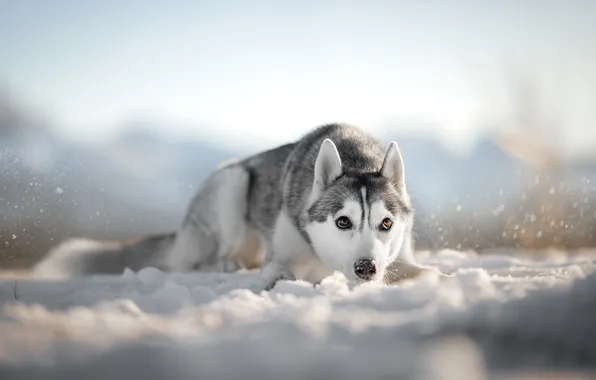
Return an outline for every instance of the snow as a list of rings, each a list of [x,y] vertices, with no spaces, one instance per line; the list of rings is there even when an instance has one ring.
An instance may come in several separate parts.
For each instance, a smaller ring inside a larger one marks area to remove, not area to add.
[[[339,273],[329,277],[316,287],[302,281],[282,281],[270,292],[259,292],[258,271],[246,271],[235,273],[165,273],[149,267],[136,273],[128,270],[120,276],[100,276],[51,280],[22,275],[2,278],[0,282],[0,379],[135,379],[158,378],[179,379],[248,378],[303,379],[307,378],[346,379],[392,378],[421,379],[464,379],[505,378],[524,369],[549,372],[564,371],[563,378],[572,379],[572,373],[594,370],[596,360],[596,261],[590,252],[576,254],[557,252],[536,259],[518,252],[495,252],[487,255],[447,250],[419,253],[420,262],[451,274],[450,278],[431,274],[394,285],[370,284],[351,286]]]

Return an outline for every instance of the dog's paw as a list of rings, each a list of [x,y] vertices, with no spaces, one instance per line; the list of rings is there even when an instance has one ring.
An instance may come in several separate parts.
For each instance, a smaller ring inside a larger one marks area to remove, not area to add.
[[[261,290],[268,291],[274,288],[277,282],[281,280],[294,281],[297,279],[290,269],[277,263],[268,263],[263,269],[261,275]]]

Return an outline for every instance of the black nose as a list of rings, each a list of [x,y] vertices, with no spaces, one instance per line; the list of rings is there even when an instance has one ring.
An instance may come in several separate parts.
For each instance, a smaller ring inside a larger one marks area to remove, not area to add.
[[[354,264],[354,269],[355,273],[358,278],[366,280],[370,280],[376,273],[376,264],[374,260],[370,259],[358,259]]]

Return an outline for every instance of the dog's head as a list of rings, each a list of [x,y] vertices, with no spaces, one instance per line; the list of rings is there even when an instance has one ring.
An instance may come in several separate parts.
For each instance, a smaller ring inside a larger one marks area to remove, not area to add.
[[[412,229],[413,212],[405,185],[403,160],[397,144],[393,141],[387,150],[381,167],[378,171],[367,173],[352,172],[347,168],[342,169],[342,160],[334,143],[327,138],[321,145],[314,167],[314,178],[307,213],[308,222],[305,228],[317,256],[330,268],[341,271],[349,280],[361,282],[368,281],[379,281],[383,279],[387,266],[397,258],[405,239]]]

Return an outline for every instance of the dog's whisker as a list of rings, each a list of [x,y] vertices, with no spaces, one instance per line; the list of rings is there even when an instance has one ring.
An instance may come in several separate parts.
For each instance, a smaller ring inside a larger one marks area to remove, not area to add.
[[[386,269],[386,272],[396,277],[401,281],[402,280],[404,280],[404,278],[399,275],[398,274],[396,271],[393,271],[389,269]]]

